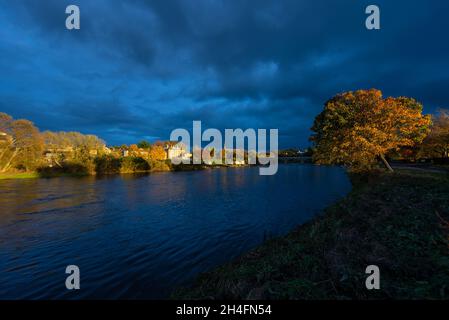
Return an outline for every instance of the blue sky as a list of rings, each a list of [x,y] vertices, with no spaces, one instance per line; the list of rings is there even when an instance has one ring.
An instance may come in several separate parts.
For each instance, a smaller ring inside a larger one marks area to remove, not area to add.
[[[39,0],[0,0],[0,110],[18,118],[31,119],[41,130],[74,131],[98,135],[110,144],[134,143],[140,140],[167,139],[174,128],[191,128],[193,120],[201,120],[204,127],[225,128],[279,128],[281,147],[303,147],[308,145],[309,128],[326,100],[339,92],[374,87],[382,90],[385,95],[414,97],[423,103],[427,113],[449,106],[449,22],[446,17],[449,7],[447,0],[418,1],[294,0],[273,1],[201,0],[154,1],[136,0]],[[81,12],[81,31],[68,31],[65,27],[65,7],[70,4],[79,5]],[[365,7],[376,3],[381,9],[381,31],[368,31],[365,27]]]

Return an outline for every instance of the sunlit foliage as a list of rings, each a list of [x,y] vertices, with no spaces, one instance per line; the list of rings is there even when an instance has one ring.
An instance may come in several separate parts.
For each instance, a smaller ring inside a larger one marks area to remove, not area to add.
[[[405,97],[393,98],[383,98],[381,90],[371,89],[339,94],[326,102],[324,110],[316,118],[312,129],[314,133],[311,138],[315,145],[313,160],[320,164],[342,164],[355,171],[361,171],[373,169],[380,159],[389,167],[385,157],[393,150],[398,150],[402,147],[409,147],[421,142],[425,137],[429,129],[430,116],[422,116],[422,105],[414,99]]]
[[[436,116],[432,118],[432,124],[430,132],[424,141],[422,147],[420,151],[420,156],[425,157],[434,157],[449,158],[449,110],[441,109]]]

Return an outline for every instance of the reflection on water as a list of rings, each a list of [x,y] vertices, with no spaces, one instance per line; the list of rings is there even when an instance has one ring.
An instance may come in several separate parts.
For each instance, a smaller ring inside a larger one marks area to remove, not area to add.
[[[280,166],[276,176],[259,176],[257,168],[241,168],[156,174],[142,176],[128,175],[121,176],[4,181],[0,181],[0,298],[19,299],[60,298],[64,299],[91,298],[165,298],[175,286],[187,284],[199,273],[235,257],[262,242],[265,234],[276,235],[285,233],[298,224],[305,222],[325,206],[349,191],[351,185],[342,169],[293,164]],[[81,272],[81,291],[69,291],[65,289],[65,267],[70,264],[79,265]]]

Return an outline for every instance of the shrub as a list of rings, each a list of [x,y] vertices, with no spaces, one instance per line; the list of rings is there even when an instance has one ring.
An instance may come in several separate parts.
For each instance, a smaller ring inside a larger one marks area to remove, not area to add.
[[[110,155],[105,155],[103,156],[98,157],[94,160],[95,166],[95,170],[97,174],[111,174],[118,173],[121,171],[121,167],[122,165],[120,159]]]
[[[121,167],[120,172],[125,173],[136,172],[149,171],[150,169],[150,164],[144,159],[140,157],[124,157],[121,161]]]
[[[169,164],[165,161],[154,160],[150,160],[151,171],[154,172],[160,172],[171,171],[171,168]]]
[[[52,177],[62,175],[81,176],[88,175],[93,173],[93,169],[91,163],[83,164],[76,162],[64,162],[62,166],[49,167],[45,166],[46,167],[40,167],[36,169],[37,173],[42,177]]]

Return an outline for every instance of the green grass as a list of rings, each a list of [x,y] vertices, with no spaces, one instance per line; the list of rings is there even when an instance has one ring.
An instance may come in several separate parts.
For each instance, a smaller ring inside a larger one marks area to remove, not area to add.
[[[0,175],[0,180],[17,179],[33,179],[41,177],[36,173],[3,173],[1,174]]]
[[[87,175],[88,174],[82,173],[63,173],[45,174],[33,172],[28,172],[30,173],[4,173],[0,174],[0,180],[4,180],[23,179],[29,179],[46,178],[67,177],[83,177]]]
[[[401,170],[397,173],[366,176],[352,176],[353,190],[348,196],[325,210],[321,216],[291,232],[286,236],[271,240],[234,261],[200,276],[192,287],[177,289],[171,296],[175,299],[364,299],[449,299],[449,179],[447,175],[407,170]],[[372,264],[379,266],[381,275],[381,290],[368,291],[365,286],[365,268]]]

